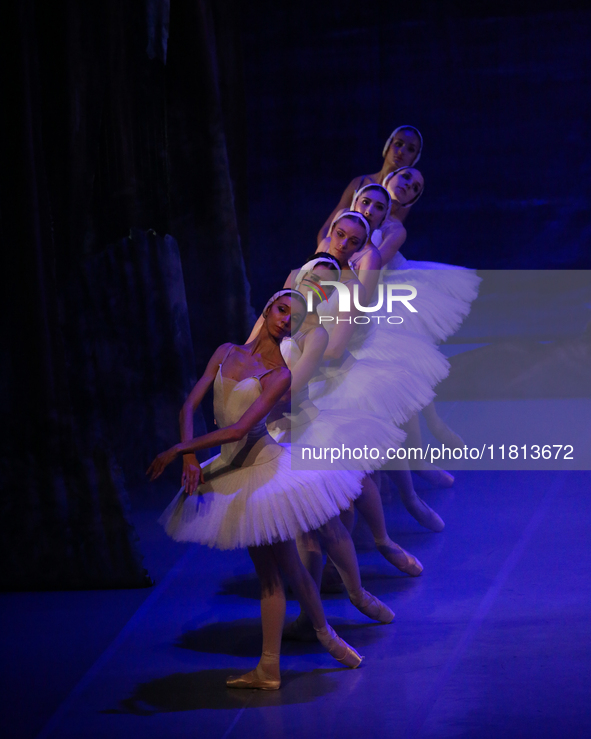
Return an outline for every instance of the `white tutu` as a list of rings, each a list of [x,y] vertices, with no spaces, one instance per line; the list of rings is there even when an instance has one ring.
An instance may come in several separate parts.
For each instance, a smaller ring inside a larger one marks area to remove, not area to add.
[[[435,396],[433,388],[434,382],[417,372],[412,372],[393,363],[376,360],[358,360],[347,352],[338,366],[333,365],[322,368],[321,372],[310,384],[310,394],[313,401],[321,410],[348,412],[353,420],[357,414],[373,414],[397,425],[403,424],[433,400]]]
[[[400,325],[390,324],[382,322],[358,326],[349,344],[351,354],[359,361],[366,363],[358,368],[357,372],[366,374],[366,380],[360,382],[363,387],[375,376],[375,381],[385,373],[387,385],[392,383],[395,378],[388,379],[389,367],[404,368],[407,374],[403,375],[404,381],[399,386],[401,391],[410,391],[412,397],[417,396],[411,403],[413,408],[430,394],[426,392],[425,385],[431,390],[449,374],[450,364],[431,339],[424,335],[419,335]],[[419,386],[413,391],[413,380]],[[380,363],[383,368],[380,373]]]
[[[336,410],[374,414],[400,425],[404,423],[433,400],[435,394],[433,389],[436,384],[446,377],[449,371],[449,363],[433,343],[426,338],[402,330],[396,325],[374,322],[358,325],[349,343],[350,353],[346,352],[340,360],[324,366],[309,385],[311,399],[322,410]],[[318,306],[318,314],[337,316],[338,296],[335,291],[328,300]],[[330,333],[334,328],[336,321],[323,324]]]
[[[412,305],[418,310],[415,314],[403,308],[404,322],[399,329],[425,336],[438,342],[443,341],[456,332],[470,311],[471,303],[476,299],[481,280],[473,270],[437,262],[407,260],[399,251],[382,270],[380,281],[386,283],[409,284],[417,288],[417,295],[412,301]],[[388,220],[384,229],[387,236]]]
[[[386,459],[388,449],[397,449],[404,440],[406,434],[382,418],[383,413],[377,414],[368,412],[367,408],[358,403],[348,403],[345,408],[331,409],[332,400],[324,403],[324,409],[320,409],[308,398],[308,387],[291,398],[291,412],[280,414],[267,424],[270,433],[277,442],[291,444],[293,464],[299,468],[333,470],[338,469],[359,470],[361,480],[365,474],[380,468]],[[281,350],[289,368],[293,369],[303,354],[297,340],[305,335],[299,333],[282,341]]]
[[[307,470],[293,470],[289,451],[277,443],[268,435],[264,419],[240,442],[223,445],[221,453],[203,465],[205,481],[191,497],[181,490],[158,520],[174,540],[195,542],[222,549],[256,546],[294,539],[303,532],[316,529],[348,507],[361,491],[359,472],[335,471],[330,473]],[[239,382],[224,378],[219,370],[214,386],[214,409],[218,425],[224,427],[236,422],[252,404],[261,393],[259,378],[247,378]]]

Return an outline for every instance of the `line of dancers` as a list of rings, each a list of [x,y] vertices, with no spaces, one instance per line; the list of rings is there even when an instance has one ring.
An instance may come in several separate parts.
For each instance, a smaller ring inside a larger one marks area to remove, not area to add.
[[[247,547],[261,584],[262,655],[254,671],[227,679],[228,688],[279,689],[281,639],[317,639],[333,657],[347,667],[357,668],[364,659],[328,625],[320,596],[321,587],[344,587],[353,605],[368,618],[386,624],[395,618],[391,608],[363,588],[353,540],[354,505],[367,522],[379,552],[394,566],[411,576],[420,576],[424,566],[389,537],[376,476],[386,450],[421,443],[417,413],[422,412],[432,433],[450,447],[464,443],[439,417],[433,403],[436,384],[448,374],[449,366],[436,344],[458,329],[478,291],[478,279],[472,271],[431,263],[408,263],[398,251],[407,237],[403,221],[424,190],[424,179],[415,166],[424,149],[421,133],[411,125],[396,128],[384,146],[384,164],[378,173],[354,178],[318,235],[317,249],[269,300],[245,345],[224,344],[217,349],[179,414],[181,442],[158,456],[146,472],[153,480],[175,459],[182,456],[182,488],[159,519],[171,537],[226,549]],[[317,287],[324,281],[339,282],[360,305],[369,306],[378,285],[392,283],[416,287],[415,313],[401,324],[354,323],[359,310],[339,314],[338,290],[323,297]],[[424,527],[441,532],[445,523],[415,492],[409,464],[402,460],[391,474],[406,508]],[[301,469],[302,447],[348,447],[380,449],[377,459],[350,460]],[[217,430],[193,439],[193,414],[212,385]],[[286,605],[284,575],[302,608],[295,622],[284,628]],[[446,471],[424,465],[416,471],[434,484],[448,486],[454,481]],[[195,452],[220,445],[222,453],[200,466]],[[329,557],[323,574],[323,547]]]

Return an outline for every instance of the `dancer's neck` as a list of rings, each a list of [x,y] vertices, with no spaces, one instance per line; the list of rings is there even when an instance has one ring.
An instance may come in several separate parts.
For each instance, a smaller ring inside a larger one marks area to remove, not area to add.
[[[244,347],[252,357],[257,356],[262,363],[278,364],[282,362],[280,347],[280,341],[271,336],[267,328],[266,323],[264,323],[254,340],[248,344],[244,345]]]

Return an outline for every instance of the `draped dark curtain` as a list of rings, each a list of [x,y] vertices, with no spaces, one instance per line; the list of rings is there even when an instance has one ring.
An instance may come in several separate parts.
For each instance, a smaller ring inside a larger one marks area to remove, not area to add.
[[[128,486],[139,480],[151,456],[177,439],[178,408],[208,357],[221,341],[244,339],[249,323],[248,286],[239,232],[246,208],[240,123],[233,120],[241,77],[232,2],[147,0],[44,3],[22,0],[4,11],[8,40],[2,47],[2,155],[0,218],[9,267],[3,296],[2,411],[0,452],[2,587],[17,589],[115,587],[140,587],[150,584],[128,515]]]
[[[240,68],[238,16],[232,2],[209,0],[175,0],[171,5],[169,51],[167,61],[168,150],[170,165],[170,232],[178,239],[181,250],[197,365],[202,367],[220,341],[244,341],[255,318],[249,308],[249,296],[239,231],[244,235],[247,218],[245,194],[246,162],[246,131]],[[229,154],[235,155],[230,170]]]

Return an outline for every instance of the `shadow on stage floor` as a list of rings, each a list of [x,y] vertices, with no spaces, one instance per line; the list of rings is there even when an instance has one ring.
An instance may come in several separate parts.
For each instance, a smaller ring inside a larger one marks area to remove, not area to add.
[[[591,667],[591,550],[587,544],[591,505],[588,473],[462,472],[451,490],[425,490],[423,495],[447,522],[442,534],[426,533],[407,515],[393,489],[383,489],[388,527],[394,538],[420,558],[426,569],[420,578],[410,578],[394,570],[358,532],[359,560],[364,585],[394,608],[397,617],[392,625],[370,623],[340,594],[324,599],[328,620],[366,659],[358,670],[343,669],[316,643],[285,643],[282,652],[282,688],[277,692],[227,690],[224,678],[254,669],[261,646],[258,587],[247,552],[169,545],[156,524],[157,510],[135,512],[147,562],[158,583],[150,592],[33,593],[4,596],[3,624],[6,658],[2,737],[18,739],[127,739],[135,735],[150,739],[198,735],[212,739],[344,739],[371,736],[399,739],[499,739],[587,739],[591,734],[591,716],[588,710],[588,677]],[[289,596],[288,620],[297,616],[298,604]]]
[[[278,691],[252,691],[232,690],[225,688],[225,679],[233,673],[229,670],[208,670],[192,673],[178,673],[138,685],[133,695],[122,701],[119,708],[100,712],[106,714],[128,713],[140,716],[148,716],[155,713],[218,709],[234,709],[243,707],[256,708],[289,705],[313,702],[321,696],[328,695],[338,689],[338,681],[334,679],[334,674],[340,672],[343,668],[318,669],[307,672],[288,670],[282,674],[282,689]]]

